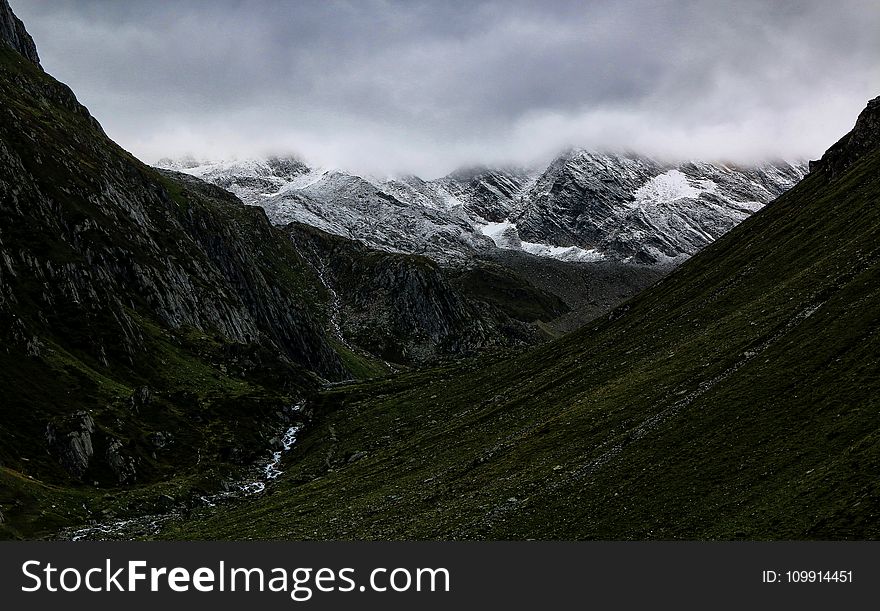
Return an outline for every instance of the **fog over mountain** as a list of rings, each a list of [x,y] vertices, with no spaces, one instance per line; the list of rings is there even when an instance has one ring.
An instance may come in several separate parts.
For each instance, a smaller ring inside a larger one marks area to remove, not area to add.
[[[817,158],[877,89],[880,9],[873,1],[821,2],[555,2],[551,7],[535,2],[265,2],[254,0],[116,2],[107,0],[13,1],[12,5],[38,40],[44,67],[74,88],[113,138],[147,162],[190,153],[204,159],[293,152],[315,164],[365,172],[413,172],[430,179],[465,164],[530,163],[550,157],[569,145],[595,149],[626,149],[663,157],[750,161],[766,157]]]

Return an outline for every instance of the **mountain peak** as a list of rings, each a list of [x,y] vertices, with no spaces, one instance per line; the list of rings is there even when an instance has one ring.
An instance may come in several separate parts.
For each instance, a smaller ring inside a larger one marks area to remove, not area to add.
[[[22,22],[13,12],[7,0],[0,0],[0,41],[7,44],[38,66],[40,66],[40,62],[35,43]]]
[[[821,171],[833,178],[839,175],[865,155],[880,148],[880,95],[868,102],[866,107],[860,114],[853,129],[827,150],[820,160],[810,162],[810,171]]]

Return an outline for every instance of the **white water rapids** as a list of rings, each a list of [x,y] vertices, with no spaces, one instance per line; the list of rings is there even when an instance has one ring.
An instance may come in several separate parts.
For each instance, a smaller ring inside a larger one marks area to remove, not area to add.
[[[290,450],[296,441],[296,436],[302,427],[299,426],[291,426],[285,433],[282,439],[282,449],[274,451],[271,458],[264,466],[262,470],[262,479],[240,485],[241,491],[246,495],[256,494],[265,490],[267,482],[277,479],[283,472],[280,468],[282,455]]]

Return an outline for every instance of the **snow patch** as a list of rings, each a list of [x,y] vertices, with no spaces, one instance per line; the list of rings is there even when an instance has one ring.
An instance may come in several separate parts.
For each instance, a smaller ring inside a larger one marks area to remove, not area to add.
[[[699,189],[692,186],[685,174],[679,170],[673,169],[657,176],[649,180],[634,192],[636,206],[658,203],[670,203],[680,199],[690,198],[694,199],[707,189]]]
[[[605,255],[599,251],[594,249],[584,249],[574,246],[565,247],[543,244],[526,242],[522,242],[522,250],[531,254],[538,256],[545,257],[574,262],[596,262],[605,259]]]
[[[605,259],[604,254],[594,249],[587,250],[574,246],[567,247],[521,241],[516,225],[508,220],[502,222],[488,222],[484,225],[479,226],[480,231],[485,235],[493,240],[497,247],[510,250],[520,250],[536,256],[575,262],[593,262]]]
[[[326,168],[313,168],[307,172],[298,176],[294,177],[291,181],[285,182],[283,186],[275,193],[271,194],[264,194],[264,197],[273,197],[286,192],[302,190],[312,186],[321,181],[331,170]]]
[[[507,220],[502,222],[489,222],[479,227],[482,234],[493,240],[497,247],[509,249],[519,249],[520,243],[518,232],[515,224]]]

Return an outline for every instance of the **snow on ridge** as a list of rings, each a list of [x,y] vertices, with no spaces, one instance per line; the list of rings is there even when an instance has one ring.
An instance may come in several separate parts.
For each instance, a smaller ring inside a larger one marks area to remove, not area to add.
[[[392,195],[405,202],[440,211],[447,211],[456,208],[463,208],[464,204],[456,197],[441,183],[434,181],[426,181],[414,176],[392,177],[377,185],[379,189]]]
[[[477,227],[483,234],[492,239],[498,248],[509,250],[520,250],[536,256],[576,262],[594,262],[604,260],[606,255],[595,249],[588,250],[575,246],[566,247],[522,241],[519,236],[516,224],[506,220],[502,222],[488,222]]]
[[[263,160],[255,159],[244,159],[230,158],[222,160],[204,160],[184,159],[179,161],[168,159],[159,160],[157,167],[174,170],[201,178],[206,175],[233,174],[239,176],[263,177],[271,173],[268,166]]]
[[[795,165],[743,167],[694,161],[671,165],[643,157],[606,154],[577,149],[554,160],[549,166],[527,170],[484,169],[427,180],[414,176],[357,175],[335,168],[313,168],[293,158],[202,160],[191,158],[161,160],[155,165],[187,173],[232,191],[246,204],[263,206],[273,223],[302,222],[382,250],[422,253],[440,260],[462,260],[493,246],[566,261],[590,262],[610,258],[629,260],[631,252],[639,252],[642,259],[661,262],[682,260],[759,208],[803,176],[803,169]],[[585,214],[597,206],[599,227],[605,235],[573,246],[556,246],[554,225],[574,231],[580,225],[571,210],[579,210],[584,192],[592,193]],[[513,219],[529,229],[529,237],[537,242],[523,242]],[[573,184],[573,188],[557,190],[560,179]],[[606,219],[600,207],[606,203],[613,212]],[[591,248],[595,242],[603,245],[601,251]]]
[[[700,181],[702,189],[694,187],[684,173],[677,169],[672,169],[649,180],[634,192],[636,206],[657,203],[670,203],[680,199],[697,199],[702,192],[710,192],[717,187],[713,181],[709,180]]]
[[[295,177],[291,180],[286,182],[276,193],[265,195],[268,197],[279,195],[285,192],[302,190],[312,186],[319,182],[332,171],[329,169],[320,167],[318,168],[312,168],[308,171]]]

